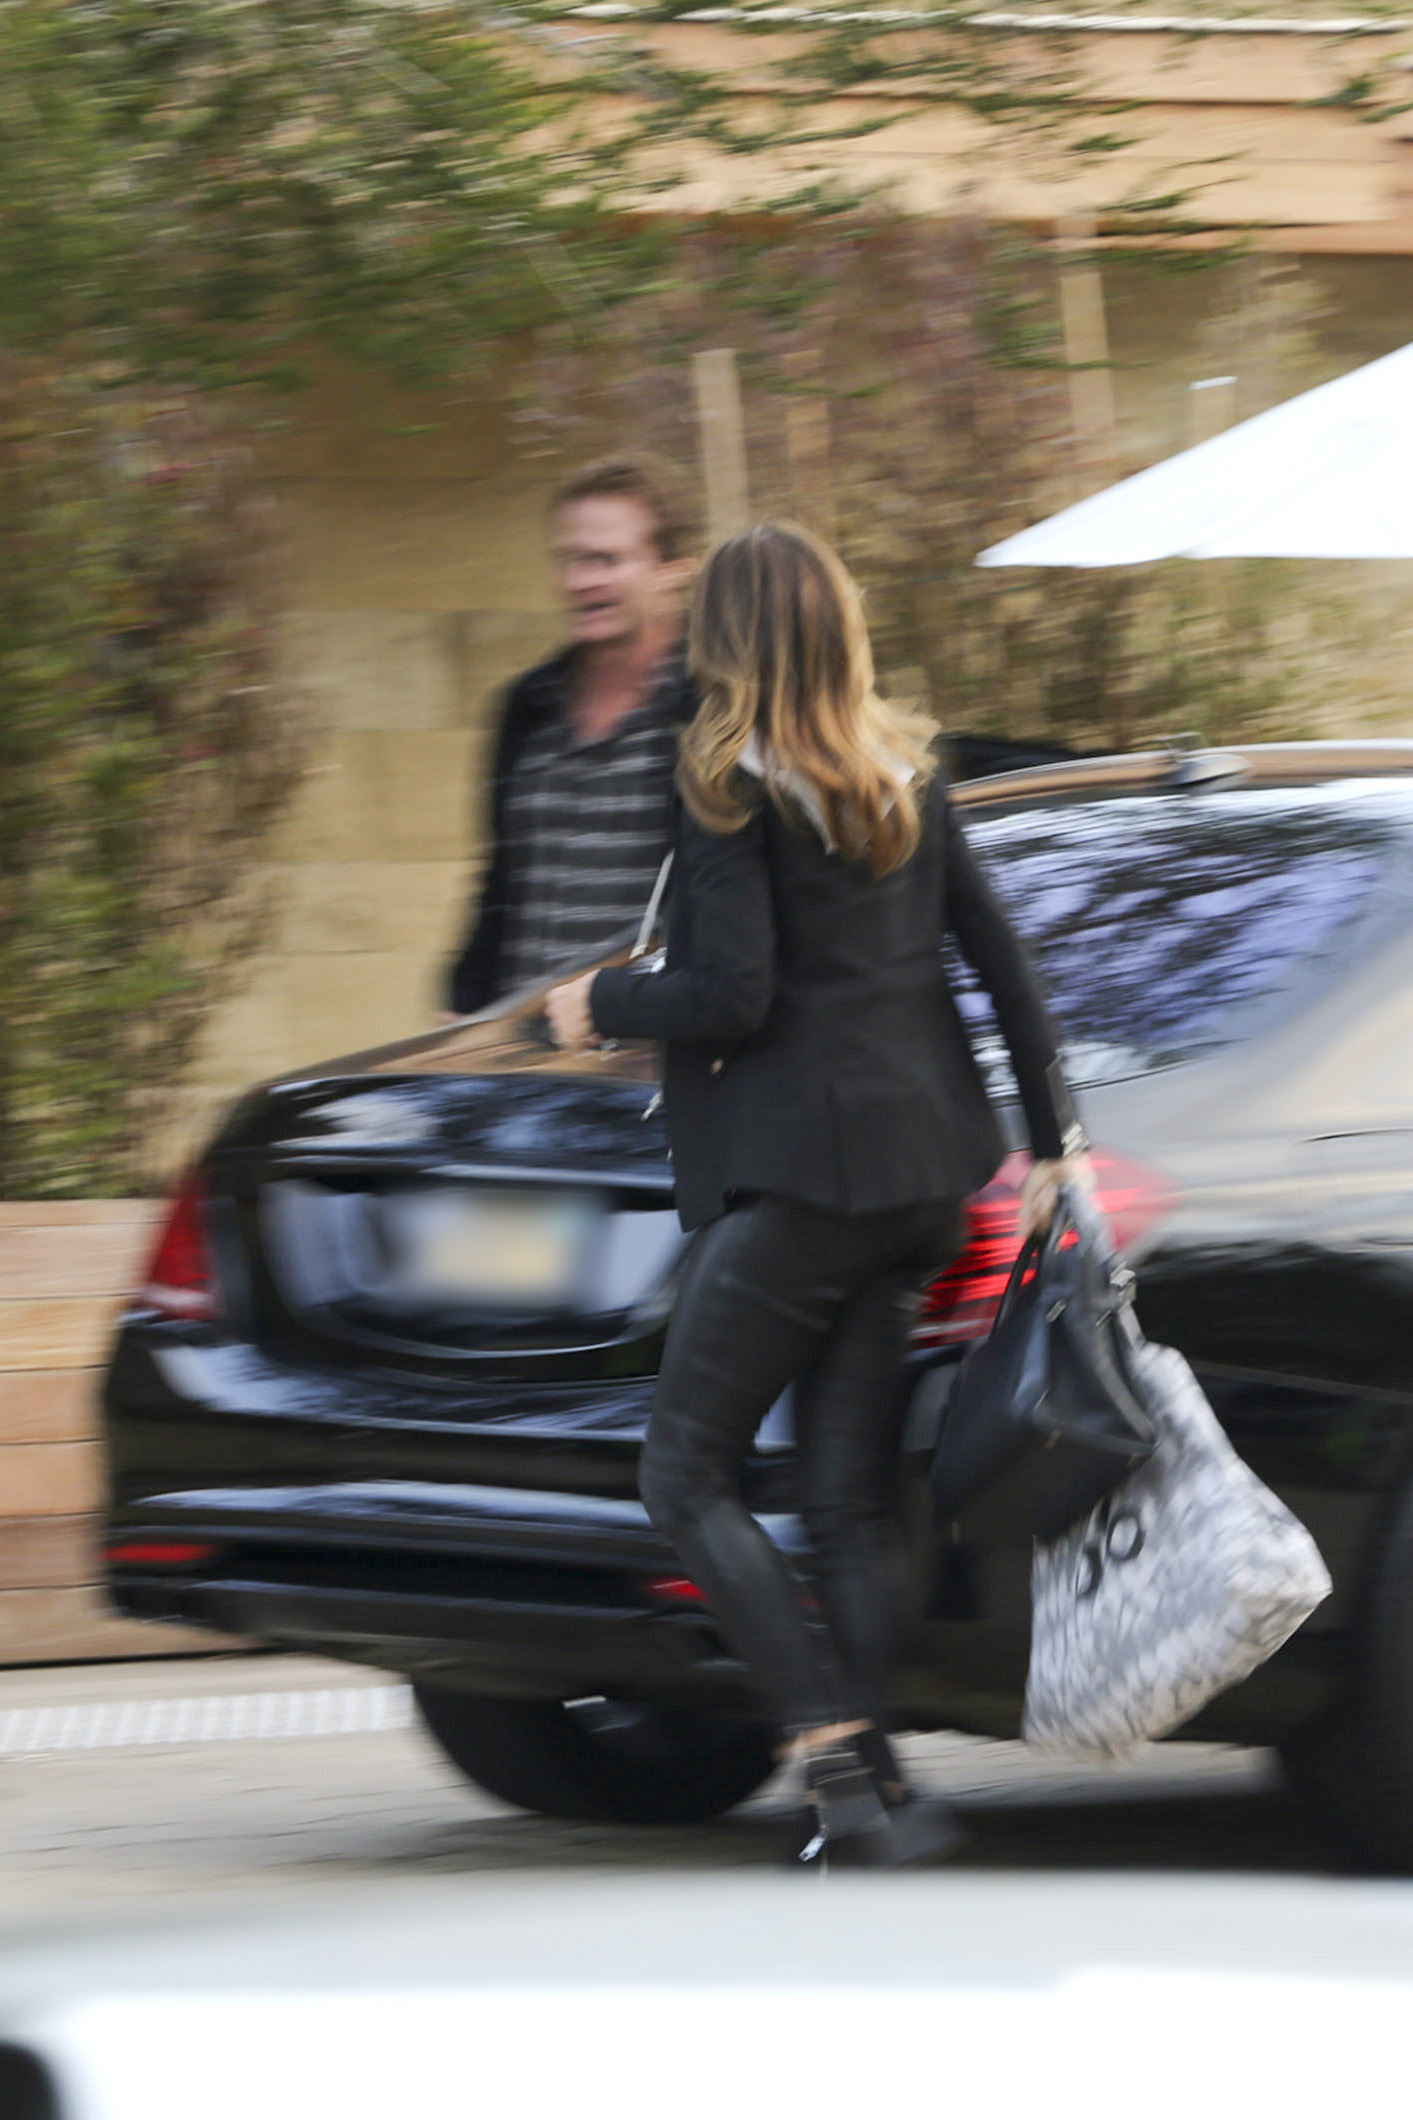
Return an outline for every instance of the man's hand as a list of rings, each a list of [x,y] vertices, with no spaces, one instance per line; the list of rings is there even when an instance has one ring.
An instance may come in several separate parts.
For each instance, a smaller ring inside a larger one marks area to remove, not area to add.
[[[1062,1183],[1072,1185],[1085,1194],[1092,1194],[1096,1183],[1094,1170],[1089,1154],[1080,1154],[1064,1159],[1042,1160],[1033,1164],[1022,1185],[1020,1208],[1020,1236],[1023,1244],[1033,1234],[1044,1234],[1049,1228],[1055,1212],[1059,1187]]]
[[[556,1046],[561,1050],[573,1052],[598,1043],[590,1009],[589,994],[597,973],[593,970],[549,992],[545,1001],[546,1014]]]

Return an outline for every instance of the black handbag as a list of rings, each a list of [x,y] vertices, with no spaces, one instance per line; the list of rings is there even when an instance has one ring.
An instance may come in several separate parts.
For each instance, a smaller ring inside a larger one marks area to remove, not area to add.
[[[1129,1363],[1131,1349],[1143,1343],[1133,1313],[1134,1275],[1117,1259],[1102,1219],[1082,1196],[1064,1186],[1048,1233],[1028,1240],[1014,1265],[991,1334],[968,1354],[956,1374],[931,1468],[935,1517],[981,1543],[1033,1537],[1049,1542],[1086,1514],[1152,1451],[1157,1438]]]

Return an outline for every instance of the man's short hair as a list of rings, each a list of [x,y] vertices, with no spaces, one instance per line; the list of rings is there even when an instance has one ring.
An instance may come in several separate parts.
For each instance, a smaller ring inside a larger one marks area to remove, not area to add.
[[[553,499],[554,511],[582,499],[604,496],[623,497],[637,501],[652,519],[652,538],[659,560],[670,563],[682,557],[690,539],[689,510],[684,482],[671,464],[652,455],[624,455],[604,457],[583,467],[560,486]]]

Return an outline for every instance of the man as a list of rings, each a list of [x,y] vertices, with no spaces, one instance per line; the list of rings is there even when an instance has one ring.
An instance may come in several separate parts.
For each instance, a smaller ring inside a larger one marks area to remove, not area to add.
[[[645,459],[622,457],[591,465],[559,490],[553,509],[554,559],[570,637],[568,647],[513,682],[506,697],[490,789],[489,859],[466,939],[448,971],[447,1002],[454,1015],[467,1014],[518,988],[549,977],[566,962],[607,944],[641,916],[672,840],[677,734],[695,710],[681,640],[680,599],[688,574],[682,506],[670,471]]]

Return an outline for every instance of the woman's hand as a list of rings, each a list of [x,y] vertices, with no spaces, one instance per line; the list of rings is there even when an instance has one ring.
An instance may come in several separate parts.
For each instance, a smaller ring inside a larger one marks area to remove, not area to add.
[[[1049,1228],[1056,1209],[1059,1185],[1068,1184],[1086,1194],[1093,1194],[1096,1181],[1092,1162],[1088,1154],[1084,1153],[1062,1159],[1042,1160],[1033,1164],[1022,1185],[1020,1208],[1020,1233],[1022,1245],[1033,1234],[1044,1234]]]
[[[561,1050],[573,1052],[598,1043],[590,1007],[590,991],[597,973],[592,971],[548,992],[545,1002],[546,1015],[555,1044]]]

